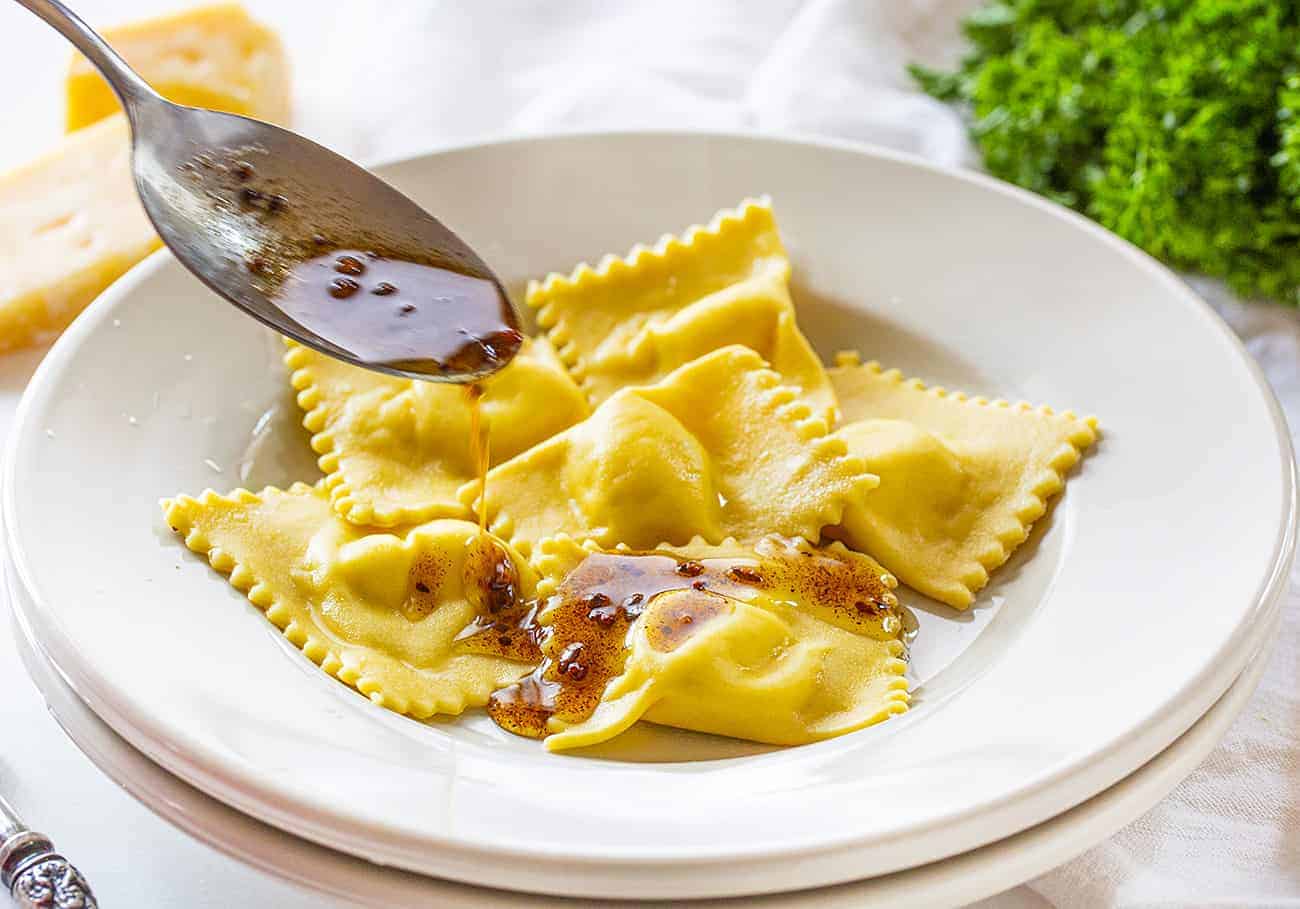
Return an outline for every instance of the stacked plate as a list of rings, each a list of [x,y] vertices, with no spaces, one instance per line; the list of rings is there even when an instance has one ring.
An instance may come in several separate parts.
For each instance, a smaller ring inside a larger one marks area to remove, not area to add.
[[[914,709],[877,727],[816,745],[772,752],[679,732],[634,730],[601,754],[557,757],[499,731],[481,716],[423,725],[385,712],[319,672],[163,526],[156,499],[184,490],[277,484],[316,476],[278,360],[278,341],[203,290],[164,253],[117,282],[55,346],[33,381],[17,416],[3,484],[10,590],[30,669],[70,734],[104,770],[161,814],[227,851],[318,888],[387,906],[439,900],[499,904],[502,896],[445,880],[554,895],[662,898],[761,894],[862,880],[837,892],[852,900],[964,902],[1012,885],[1078,854],[1148,807],[1204,757],[1253,688],[1294,551],[1295,475],[1284,420],[1255,367],[1224,325],[1168,271],[1084,220],[998,183],[855,147],[727,135],[656,133],[547,137],[424,155],[380,172],[451,225],[513,282],[621,249],[761,192],[772,196],[795,267],[800,324],[824,356],[846,347],[946,386],[1098,414],[1105,437],[1033,536],[966,614],[906,596],[920,622],[913,653]]]

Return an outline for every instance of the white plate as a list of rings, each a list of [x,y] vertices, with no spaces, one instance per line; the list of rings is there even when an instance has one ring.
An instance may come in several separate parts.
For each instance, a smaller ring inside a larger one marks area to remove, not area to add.
[[[458,909],[509,906],[530,907],[573,905],[566,901],[476,888],[382,867],[290,837],[212,799],[158,767],[99,720],[32,645],[34,616],[21,589],[9,584],[20,631],[15,636],[20,655],[59,724],[86,755],[123,788],[170,823],[228,855],[318,893],[361,905],[394,909],[405,906],[436,906]],[[1048,821],[1006,839],[945,860],[859,882],[772,898],[780,907],[871,907],[963,905],[1006,890],[1064,863],[1140,816],[1201,763],[1248,701],[1265,669],[1280,614],[1253,636],[1260,648],[1225,694],[1179,739],[1141,768],[1092,799]],[[745,906],[762,905],[760,898],[746,898]]]
[[[301,437],[255,432],[261,413],[288,400],[265,331],[204,292],[165,255],[152,259],[109,290],[51,351],[26,395],[13,432],[2,505],[16,570],[44,617],[41,646],[86,702],[132,744],[182,778],[249,814],[328,846],[441,877],[573,895],[709,896],[816,885],[898,870],[971,849],[1040,822],[1103,790],[1166,747],[1220,696],[1245,663],[1247,634],[1272,616],[1293,554],[1294,469],[1281,415],[1251,361],[1221,322],[1168,271],[1084,220],[1001,184],[854,147],[737,136],[654,133],[543,138],[461,149],[388,166],[383,173],[454,226],[512,283],[696,221],[750,193],[771,193],[795,262],[801,323],[824,354],[845,345],[945,384],[1100,414],[1107,434],[1041,530],[964,618],[921,609],[916,709],[883,725],[821,745],[715,760],[655,764],[546,754],[477,720],[421,725],[384,712],[331,681],[282,643],[258,613],[173,540],[156,512],[158,496],[239,482],[241,457],[254,477],[283,472],[277,452],[301,450]],[[707,738],[667,734],[627,741],[667,756],[719,756]]]

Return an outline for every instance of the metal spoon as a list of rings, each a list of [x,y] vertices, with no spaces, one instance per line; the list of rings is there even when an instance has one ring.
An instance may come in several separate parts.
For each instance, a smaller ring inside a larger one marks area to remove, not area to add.
[[[518,317],[502,285],[482,259],[454,233],[388,184],[346,159],[288,130],[239,116],[172,104],[156,93],[92,30],[58,0],[17,0],[67,38],[98,68],[122,102],[132,130],[134,179],[144,208],[165,244],[186,267],[221,296],[280,333],[340,360],[397,375],[448,382],[472,382],[504,367],[522,344]]]

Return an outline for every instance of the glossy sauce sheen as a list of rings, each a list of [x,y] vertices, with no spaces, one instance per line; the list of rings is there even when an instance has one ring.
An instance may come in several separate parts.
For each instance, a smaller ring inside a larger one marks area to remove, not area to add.
[[[465,386],[465,395],[470,408],[470,437],[471,451],[479,486],[477,511],[479,534],[483,535],[486,529],[487,497],[487,476],[490,458],[490,443],[489,428],[483,417],[482,408],[483,387],[477,383]]]
[[[438,604],[438,593],[448,568],[435,553],[424,553],[418,556],[409,570],[407,596],[401,608],[407,619],[413,622],[421,621],[433,612]]]
[[[243,255],[242,267],[255,289],[309,331],[361,362],[428,376],[455,374],[469,376],[490,374],[514,357],[523,339],[503,288],[479,265],[442,261],[411,241],[379,236],[351,220],[352,211],[331,209],[324,199],[314,207],[297,204],[291,177],[267,176],[274,169],[262,149],[250,147],[215,156],[198,155],[180,168],[189,178],[201,184],[213,203],[214,223],[229,231],[231,222],[238,222],[237,233],[255,243],[254,250]]]
[[[523,341],[521,333],[501,321],[499,290],[493,281],[362,250],[341,249],[292,265],[279,287],[273,301],[304,327],[328,340],[349,339],[347,347],[358,360],[433,375],[449,371],[474,373],[511,359]]]
[[[464,568],[464,587],[476,608],[476,616],[457,637],[456,646],[459,652],[481,654],[536,664],[542,659],[540,645],[541,627],[536,620],[540,605],[534,601],[521,601],[518,571],[507,551],[494,537],[480,531],[468,544]]]
[[[686,644],[695,633],[728,613],[733,602],[765,598],[803,608],[837,625],[879,639],[899,637],[898,600],[870,563],[778,538],[767,538],[755,546],[755,558],[680,559],[667,554],[599,552],[587,556],[564,580],[546,607],[547,625],[537,627],[538,603],[530,604],[528,613],[513,612],[509,621],[532,623],[514,626],[538,643],[543,658],[536,671],[518,682],[492,694],[487,711],[496,723],[512,733],[535,738],[545,737],[551,716],[573,724],[586,720],[598,706],[608,683],[622,672],[626,658],[629,631],[656,597],[671,590],[689,593],[674,598],[670,608],[653,610],[653,624],[645,630],[649,644],[664,653]]]

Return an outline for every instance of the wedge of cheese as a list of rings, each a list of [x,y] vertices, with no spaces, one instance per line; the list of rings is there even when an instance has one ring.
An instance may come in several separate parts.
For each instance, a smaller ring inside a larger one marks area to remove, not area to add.
[[[288,123],[290,108],[290,83],[288,62],[281,41],[275,33],[251,18],[241,5],[232,3],[206,6],[163,17],[104,30],[101,34],[147,82],[169,99],[182,104],[222,110],[280,124]],[[66,124],[69,131],[79,129],[121,110],[114,93],[83,56],[74,55],[66,82]]]
[[[128,129],[124,116],[119,114],[65,137],[59,146],[39,160],[0,176],[0,321],[0,352],[32,344],[61,330],[111,282],[160,245],[136,195],[131,174]]]
[[[39,342],[59,332],[110,283],[160,245],[136,197],[131,175],[128,127],[113,94],[83,58],[75,58],[67,80],[67,123],[70,133],[49,154],[0,178],[0,352]],[[231,111],[271,121],[285,122],[289,116],[290,91],[287,61],[279,39],[236,4],[218,4],[106,31],[105,36],[148,81],[175,101]]]

